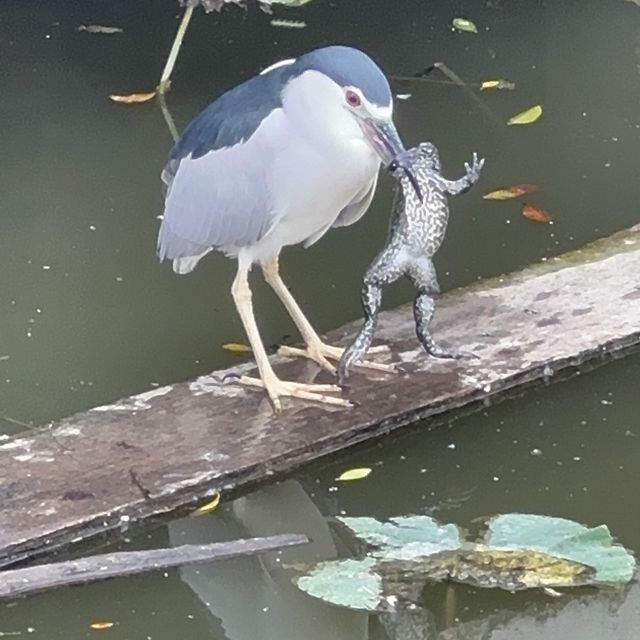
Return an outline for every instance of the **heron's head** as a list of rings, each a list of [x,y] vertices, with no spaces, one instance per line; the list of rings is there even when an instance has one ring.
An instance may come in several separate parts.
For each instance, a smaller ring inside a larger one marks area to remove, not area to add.
[[[375,62],[363,52],[347,46],[329,46],[310,52],[291,62],[291,74],[289,86],[296,111],[305,114],[312,114],[318,127],[329,129],[346,139],[360,139],[366,141],[377,155],[385,167],[389,166],[396,157],[403,152],[404,148],[393,121],[393,98],[387,78]]]

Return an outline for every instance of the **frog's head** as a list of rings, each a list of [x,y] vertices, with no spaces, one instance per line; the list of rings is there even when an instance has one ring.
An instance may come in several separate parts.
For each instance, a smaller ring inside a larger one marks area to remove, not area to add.
[[[415,148],[403,151],[396,155],[394,159],[387,165],[387,170],[398,180],[405,176],[409,181],[420,201],[422,201],[422,194],[419,183],[415,175],[414,166],[420,152]]]

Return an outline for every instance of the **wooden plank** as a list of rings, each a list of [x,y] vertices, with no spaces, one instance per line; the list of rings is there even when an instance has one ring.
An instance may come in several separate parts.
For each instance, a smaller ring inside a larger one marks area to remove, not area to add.
[[[640,335],[640,234],[631,229],[574,253],[521,272],[443,295],[436,314],[433,333],[438,340],[473,350],[479,358],[456,361],[433,360],[423,354],[416,339],[409,307],[382,313],[377,338],[391,345],[393,355],[382,357],[402,363],[405,374],[372,376],[354,375],[351,396],[359,405],[351,410],[287,401],[283,412],[275,416],[261,392],[218,383],[224,373],[249,371],[251,364],[158,389],[73,416],[51,428],[0,444],[0,566],[70,542],[115,529],[157,514],[168,513],[190,501],[270,477],[273,473],[289,471],[302,463],[407,424],[496,394],[637,343]],[[282,378],[312,380],[318,371],[311,362],[273,359]],[[329,334],[332,341],[349,338],[358,322]],[[318,381],[329,381],[328,375],[321,371]]]
[[[108,553],[77,559],[0,572],[0,598],[9,598],[38,592],[57,587],[75,585],[117,577],[132,575],[206,561],[229,559],[308,543],[306,536],[298,534],[283,534],[266,537],[243,539],[199,545],[184,545],[176,547]]]

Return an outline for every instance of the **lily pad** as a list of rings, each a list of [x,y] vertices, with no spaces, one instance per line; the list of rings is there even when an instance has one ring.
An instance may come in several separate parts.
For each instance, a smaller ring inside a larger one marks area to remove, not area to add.
[[[635,567],[635,560],[632,554],[620,545],[615,544],[607,526],[603,525],[591,528],[576,522],[560,518],[528,514],[508,514],[495,517],[489,521],[489,528],[485,538],[486,544],[494,548],[511,549],[526,549],[538,551],[584,564],[595,568],[595,581],[605,583],[624,583],[631,580]]]
[[[337,518],[358,538],[379,549],[372,554],[378,557],[405,559],[422,555],[429,555],[437,552],[459,548],[462,544],[458,528],[452,524],[442,525],[429,516],[405,516],[392,518],[389,522],[381,522],[374,518],[367,517],[353,518],[345,517]]]
[[[377,562],[372,558],[366,558],[362,560],[346,560],[325,562],[317,565],[307,574],[297,579],[297,586],[310,595],[330,603],[348,608],[372,611],[376,610],[382,597],[382,578],[372,570]]]
[[[635,559],[631,553],[614,542],[607,527],[603,525],[593,528],[562,518],[522,514],[506,514],[489,519],[483,541],[464,541],[454,524],[441,524],[429,516],[396,517],[385,523],[370,517],[355,518],[345,517],[338,519],[358,539],[368,544],[371,549],[364,559],[335,561],[320,564],[298,580],[298,586],[311,595],[341,606],[372,611],[387,608],[386,602],[415,601],[426,582],[454,581],[484,588],[497,588],[513,591],[535,588],[573,587],[587,585],[622,584],[631,581],[635,568]]]

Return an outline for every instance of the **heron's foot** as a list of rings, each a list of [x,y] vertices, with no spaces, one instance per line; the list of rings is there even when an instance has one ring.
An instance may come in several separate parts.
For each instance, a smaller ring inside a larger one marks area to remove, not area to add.
[[[321,342],[317,343],[313,343],[305,348],[300,348],[285,346],[281,346],[277,353],[291,357],[305,357],[311,359],[331,373],[332,375],[336,375],[336,368],[328,359],[339,361],[341,359],[345,349],[340,347],[336,347]],[[373,361],[364,360],[353,365],[361,368],[388,373],[396,373],[397,369],[392,365],[380,363]],[[370,353],[382,353],[391,351],[387,345],[373,347],[367,351]]]
[[[354,407],[353,403],[340,397],[334,397],[326,393],[340,393],[341,389],[337,385],[327,384],[308,384],[281,380],[275,376],[264,380],[247,376],[241,376],[236,381],[241,384],[265,389],[276,412],[281,410],[281,397],[291,397],[308,401],[323,403],[341,407]]]

